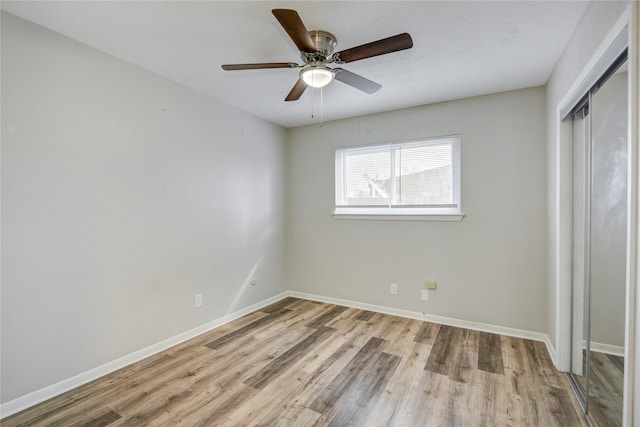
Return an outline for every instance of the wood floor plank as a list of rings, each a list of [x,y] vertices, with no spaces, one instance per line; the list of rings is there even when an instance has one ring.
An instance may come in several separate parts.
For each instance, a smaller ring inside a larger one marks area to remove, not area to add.
[[[176,369],[184,364],[187,360],[178,360],[171,357],[166,359],[161,363],[154,363],[141,370],[133,371],[130,376],[114,382],[105,377],[110,386],[105,387],[102,379],[95,382],[97,388],[84,395],[72,405],[65,405],[45,418],[37,421],[33,420],[29,421],[29,425],[66,426],[74,423],[103,408],[105,400],[111,403],[116,401],[139,393],[139,386],[152,388],[161,383],[173,380],[182,373]],[[172,374],[164,377],[158,375],[159,370],[168,370]]]
[[[588,426],[563,374],[556,371],[543,343],[485,333],[294,298],[287,298],[118,371],[1,421],[2,426],[174,426],[317,426],[342,425],[415,427],[468,426]]]
[[[201,415],[207,413],[207,405],[213,402],[219,401],[224,398],[227,391],[213,383],[201,384],[202,385],[193,387],[189,390],[191,393],[190,398],[181,405],[174,408],[164,413],[157,416],[150,424],[159,426],[178,425],[185,422],[189,419],[193,420],[198,420]]]
[[[232,386],[243,382],[246,378],[250,377],[270,363],[282,354],[284,350],[290,347],[303,338],[308,333],[308,329],[289,334],[280,334],[267,340],[258,340],[252,341],[253,347],[245,348],[241,351],[229,353],[225,352],[220,352],[219,358],[209,364],[209,369],[195,380],[191,382],[192,387],[205,387],[210,384],[214,384],[219,387],[225,390]]]
[[[325,423],[322,415],[303,406],[299,405],[293,405],[285,410],[287,411],[280,412],[276,418],[270,419],[256,423],[255,427],[278,427],[301,426],[321,425]]]
[[[91,416],[87,416],[83,419],[75,423],[69,425],[69,427],[102,427],[110,425],[122,417],[119,414],[109,408],[105,407],[98,414]]]
[[[124,368],[116,371],[108,375],[107,378],[114,380],[119,380],[125,378],[129,378],[133,375],[136,375],[146,371],[147,372],[160,368],[164,365],[172,362],[177,359],[167,351],[148,358]],[[96,392],[96,388],[92,388],[92,392]],[[106,387],[109,387],[109,384],[105,384]]]
[[[343,365],[341,361],[352,358],[355,353],[355,347],[350,341],[344,341],[341,345],[320,363],[314,371],[307,371],[307,367],[303,367],[309,376],[299,385],[290,389],[286,395],[281,399],[280,404],[267,413],[259,420],[258,425],[268,426],[282,423],[284,419],[287,419],[290,412],[297,412],[296,408],[301,407],[308,409],[310,404],[329,383],[340,371]],[[319,415],[314,423],[317,422],[321,423],[327,418],[320,416],[319,412],[312,411]]]
[[[390,411],[376,412],[369,418],[370,426],[438,426],[441,419],[440,413],[442,412],[444,417],[448,416],[445,411],[440,411],[439,406],[445,403],[447,384],[451,382],[448,377],[423,369],[424,365],[422,360],[419,371],[413,376],[415,380],[411,382],[408,389],[394,400],[394,404]],[[398,367],[398,372],[402,372],[403,366]]]
[[[176,357],[182,357],[183,354],[187,354],[195,347],[201,346],[225,335],[250,323],[265,316],[265,312],[259,311],[255,311],[239,318],[232,322],[227,323],[220,326],[191,339],[172,347],[163,353]]]
[[[500,336],[492,333],[480,332],[479,337],[478,365],[478,369],[489,372],[504,375],[504,368],[502,356],[502,350]]]
[[[374,317],[376,313],[371,311],[363,310],[361,310],[355,318],[358,320],[363,321],[369,321]]]
[[[347,312],[345,310],[345,315],[336,318],[327,325],[337,330],[337,334],[346,337],[352,341],[354,345],[364,345],[369,338],[375,335],[377,324],[370,322],[355,321],[353,317],[349,317]],[[354,316],[357,315],[357,311],[354,311]]]
[[[442,325],[439,330],[424,369],[436,373],[449,376],[449,374],[451,363],[451,356],[454,354],[452,348],[456,343],[455,338],[458,333],[456,328],[444,325]]]
[[[335,329],[323,326],[319,326],[317,330],[312,333],[306,338],[299,342],[259,371],[244,381],[244,383],[258,389],[262,388],[275,377],[280,375],[316,347],[329,337],[331,333],[335,332]]]
[[[250,333],[256,329],[267,325],[291,312],[291,310],[283,309],[268,314],[244,326],[208,343],[204,345],[212,349],[218,349],[238,338]]]
[[[588,425],[571,390],[565,377],[551,366],[546,366],[550,361],[542,343],[541,347],[532,341],[503,336],[501,339],[503,343],[503,355],[505,359],[505,366],[506,388],[511,412],[514,416],[516,421],[552,426],[577,425],[583,426]],[[544,398],[541,400],[539,390],[545,390]]]
[[[131,401],[123,402],[113,409],[123,416],[110,425],[114,427],[131,427],[143,425],[149,425],[152,421],[183,402],[190,398],[192,393],[190,391],[173,388],[169,388],[162,392],[157,392],[146,396],[142,399]]]
[[[424,322],[413,319],[401,319],[401,321],[396,323],[394,330],[390,330],[383,336],[387,343],[385,348],[385,352],[403,357],[408,357],[414,347],[414,343],[413,339],[420,330]]]
[[[380,425],[404,425],[398,423],[402,415],[415,409],[422,411],[422,402],[424,398],[420,379],[423,375],[425,362],[430,350],[429,345],[412,341],[408,335],[402,347],[396,342],[391,341],[385,352],[398,355],[401,359],[395,375],[391,377],[384,393],[375,407],[371,409],[366,424],[371,426]],[[423,322],[414,321],[409,324],[409,328],[413,331],[420,330]],[[403,421],[407,426],[408,421]]]
[[[561,389],[564,387],[566,380],[558,374],[553,365],[544,343],[530,340],[523,340],[525,348],[525,353],[527,357],[530,371],[534,373],[533,378],[541,381],[548,386],[557,389]]]
[[[511,337],[501,337],[505,375],[505,386],[507,394],[507,403],[509,413],[514,421],[514,425],[521,425],[527,423],[532,423],[532,425],[541,425],[541,420],[539,419],[540,409],[537,402],[542,400],[535,395],[542,382],[538,382],[531,371],[526,352],[524,340]]]
[[[306,325],[314,318],[323,313],[327,312],[330,308],[326,306],[319,305],[306,301],[291,304],[286,308],[291,311],[287,316],[282,318],[280,321],[270,324],[268,328],[259,328],[250,333],[257,339],[269,339],[270,336],[277,333],[286,334],[293,330],[309,329]]]
[[[292,402],[289,397],[290,391],[302,387],[309,379],[311,374],[296,367],[294,367],[285,374],[273,379],[258,393],[237,407],[228,417],[231,426],[243,425],[254,426],[260,424],[260,420],[266,417],[269,413],[273,412],[278,414],[278,419],[292,417],[293,415],[288,413],[289,410],[293,411],[294,405],[288,405]],[[271,399],[263,399],[262,393],[270,395]],[[271,423],[276,424],[275,419]]]
[[[186,383],[177,383],[193,393],[189,401],[171,413],[165,414],[157,419],[159,425],[174,425],[187,416],[193,419],[200,413],[206,413],[212,402],[221,399],[224,394],[233,390],[249,377],[273,360],[272,355],[277,355],[285,348],[300,340],[303,335],[308,333],[308,329],[288,334],[280,334],[261,341],[248,336],[247,338],[251,344],[242,349],[229,352],[223,351],[212,351],[202,346],[214,355],[203,369],[196,371],[190,370],[196,374]]]
[[[472,382],[477,369],[478,353],[478,345],[479,333],[476,331],[465,329],[456,328],[457,337],[452,347],[452,352],[450,356],[451,362],[448,375],[454,381],[463,383]]]
[[[354,383],[358,376],[367,366],[383,349],[385,342],[382,338],[371,337],[365,346],[360,349],[356,355],[349,363],[335,378],[311,404],[309,408],[321,414],[325,414],[327,410],[335,405],[337,401]]]
[[[552,401],[554,405],[551,411],[557,423],[556,425],[560,427],[565,426],[579,426],[584,418],[575,411],[566,410],[574,405],[574,404],[570,390],[563,388],[558,388],[552,387],[551,390],[550,395],[553,399]]]
[[[410,319],[403,318],[396,316],[384,316],[381,320],[375,323],[376,326],[373,331],[374,336],[379,337],[383,337],[387,341],[402,339],[407,333],[406,327],[410,323]]]
[[[273,313],[281,311],[286,308],[289,308],[289,306],[299,301],[297,298],[287,297],[268,306],[260,309],[259,311],[267,313]]]
[[[241,383],[241,378],[235,373],[231,373],[222,377],[219,382],[214,380],[204,381],[191,389],[192,395],[184,404],[172,411],[167,412],[157,417],[154,421],[154,425],[176,425],[180,424],[191,425],[208,425],[202,421],[210,423],[209,425],[216,425],[213,421],[212,416],[218,417],[219,422],[226,420],[227,411],[231,411],[233,405],[238,404],[255,394],[256,390]],[[226,386],[219,383],[226,382]]]
[[[312,328],[318,328],[325,325],[329,322],[333,320],[349,308],[342,306],[335,306],[325,313],[324,313],[311,321],[305,326]]]
[[[473,404],[474,409],[477,408],[477,412],[473,411],[472,419],[477,419],[478,427],[492,427],[496,425],[513,425],[508,409],[508,405],[505,387],[505,379],[503,369],[500,374],[478,369],[475,373],[475,377],[469,390],[472,395],[470,400]]]
[[[347,393],[341,397],[345,402],[340,408],[334,417],[332,417],[329,426],[334,427],[339,427],[347,425],[363,425],[370,411],[376,404],[383,392],[386,384],[394,373],[399,363],[401,358],[397,356],[382,352],[373,363],[365,372],[358,384]]]
[[[330,365],[334,365],[339,362],[340,357],[345,357],[345,352],[350,351],[354,352],[355,346],[354,342],[344,335],[336,333],[332,335],[331,339],[324,342],[322,346],[318,347],[315,351],[307,355],[300,367],[302,370],[316,375],[323,372]]]
[[[210,402],[200,411],[194,414],[190,414],[180,421],[195,427],[204,426],[223,425],[228,420],[227,416],[233,412],[238,406],[247,401],[252,397],[258,394],[258,390],[252,387],[241,384],[230,393],[225,393],[221,399],[214,400]]]
[[[476,369],[477,365],[478,349],[478,333],[479,332],[442,325],[439,330],[424,369],[437,373],[448,376],[455,381],[462,382],[466,382],[470,381],[470,372]]]
[[[440,325],[429,322],[422,322],[421,328],[414,338],[414,342],[429,343],[433,343],[440,329]]]
[[[89,384],[82,386],[49,400],[47,405],[39,405],[15,415],[8,420],[3,420],[2,425],[27,425],[34,426],[49,425],[66,416],[78,412],[78,407],[81,407],[85,417],[91,411],[103,411],[102,399],[97,398],[103,393],[115,394],[119,386],[118,382],[127,376],[144,374],[146,372],[152,372],[157,366],[176,359],[166,354],[159,354],[114,372]],[[68,426],[71,421],[65,421]]]

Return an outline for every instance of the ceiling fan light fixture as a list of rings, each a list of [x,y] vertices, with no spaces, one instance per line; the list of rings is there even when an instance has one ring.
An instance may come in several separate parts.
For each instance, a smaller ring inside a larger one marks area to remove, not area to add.
[[[308,86],[316,88],[320,88],[326,86],[333,80],[334,76],[333,72],[329,68],[322,66],[318,66],[314,67],[310,67],[303,69],[300,73],[300,77]]]

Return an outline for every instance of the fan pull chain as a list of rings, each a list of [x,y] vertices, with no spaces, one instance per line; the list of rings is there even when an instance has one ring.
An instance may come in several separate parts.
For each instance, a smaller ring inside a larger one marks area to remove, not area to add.
[[[323,125],[323,89],[321,86],[320,91],[320,125],[318,126],[322,127]]]
[[[315,100],[316,88],[311,87],[311,118],[315,120]],[[324,123],[323,116],[323,87],[319,88],[320,94],[320,122],[319,126],[322,127]]]

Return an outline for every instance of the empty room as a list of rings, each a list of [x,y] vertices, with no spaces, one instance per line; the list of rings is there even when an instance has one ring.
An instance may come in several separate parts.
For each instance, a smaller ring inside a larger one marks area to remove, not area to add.
[[[639,2],[627,1],[4,1],[0,2],[1,235],[0,278],[0,426],[633,426],[640,425],[638,245]]]

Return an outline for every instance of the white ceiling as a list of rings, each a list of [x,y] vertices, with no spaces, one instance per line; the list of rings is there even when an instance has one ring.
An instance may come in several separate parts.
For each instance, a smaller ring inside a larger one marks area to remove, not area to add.
[[[381,84],[383,88],[371,96],[336,81],[322,90],[323,116],[325,121],[545,84],[587,5],[586,1],[375,1],[288,1],[228,1],[4,1],[2,9],[168,78],[252,114],[286,127],[317,123],[320,116],[320,90],[307,90],[299,101],[284,103],[284,98],[297,79],[297,69],[223,71],[219,65],[227,63],[268,62],[300,62],[298,51],[271,13],[272,8],[288,8],[297,10],[307,28],[331,31],[338,39],[337,51],[404,32],[409,32],[415,42],[412,49],[350,63],[342,67]]]

